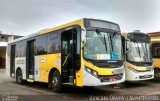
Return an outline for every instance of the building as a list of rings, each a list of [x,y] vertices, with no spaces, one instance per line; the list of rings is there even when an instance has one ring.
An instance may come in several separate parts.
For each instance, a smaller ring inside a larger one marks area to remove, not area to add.
[[[147,33],[151,36],[151,41],[154,42],[160,41],[160,32],[149,32],[151,33]]]
[[[0,69],[4,69],[5,68],[6,54],[6,50],[7,44],[8,42],[18,38],[23,37],[21,36],[14,35],[2,34],[0,32]]]

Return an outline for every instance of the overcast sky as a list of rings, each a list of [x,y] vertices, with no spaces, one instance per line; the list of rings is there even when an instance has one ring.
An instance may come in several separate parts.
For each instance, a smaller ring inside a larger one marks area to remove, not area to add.
[[[136,30],[140,30],[144,32],[149,32],[160,31],[160,0],[0,0],[0,30],[4,33],[21,35],[25,35],[33,33],[43,29],[59,25],[73,20],[85,17],[89,18],[93,18],[102,19],[114,22],[119,24],[121,28],[122,32],[126,32]]]

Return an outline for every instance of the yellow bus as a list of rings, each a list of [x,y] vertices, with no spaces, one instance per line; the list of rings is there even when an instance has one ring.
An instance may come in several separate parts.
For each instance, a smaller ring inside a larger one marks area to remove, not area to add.
[[[78,20],[55,27],[42,30],[34,34],[21,38],[9,43],[7,49],[7,64],[8,72],[10,76],[16,78],[17,83],[21,84],[25,81],[32,82],[36,81],[37,82],[43,82],[48,83],[48,86],[52,88],[56,93],[62,90],[63,85],[72,85],[81,87],[86,86],[94,86],[109,85],[124,82],[125,78],[125,74],[123,62],[123,58],[121,34],[120,28],[118,24],[102,20],[92,19],[83,18]]]
[[[153,59],[153,65],[155,73],[154,75],[156,76],[154,76],[155,80],[160,80],[160,32],[151,32],[153,33],[148,33],[151,37],[152,47],[151,47]]]
[[[122,33],[122,39],[123,47],[125,55],[125,65],[126,77],[126,81],[131,82],[144,80],[153,79],[154,77],[154,71],[152,65],[152,58],[150,50],[150,38],[148,34],[140,32],[140,31],[137,30],[132,32],[126,33]]]

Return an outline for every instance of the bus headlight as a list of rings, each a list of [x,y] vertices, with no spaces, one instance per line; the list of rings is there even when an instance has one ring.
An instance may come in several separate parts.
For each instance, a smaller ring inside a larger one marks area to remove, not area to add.
[[[112,73],[114,74],[114,75],[123,73],[124,72],[124,68],[120,68],[116,69],[113,69]]]
[[[136,73],[139,72],[135,69],[130,67],[127,68],[130,69],[132,71]]]
[[[98,73],[96,71],[89,68],[85,67],[85,71],[86,71],[92,75],[96,77],[98,77]]]
[[[153,69],[153,67],[147,67],[146,70],[148,71],[152,71]]]

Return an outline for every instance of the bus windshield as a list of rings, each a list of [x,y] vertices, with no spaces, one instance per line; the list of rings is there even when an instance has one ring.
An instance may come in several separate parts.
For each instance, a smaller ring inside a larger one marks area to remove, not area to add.
[[[129,41],[131,42],[127,42],[127,52],[128,50],[127,54],[127,58],[129,61],[138,62],[151,62],[150,46],[150,44],[145,42],[137,42]]]
[[[121,35],[116,33],[111,32],[107,32],[98,30],[94,30],[90,31],[87,31],[86,34],[86,44],[84,46],[84,56],[86,59],[97,60],[120,60],[124,59],[122,57],[122,52],[121,39]]]

